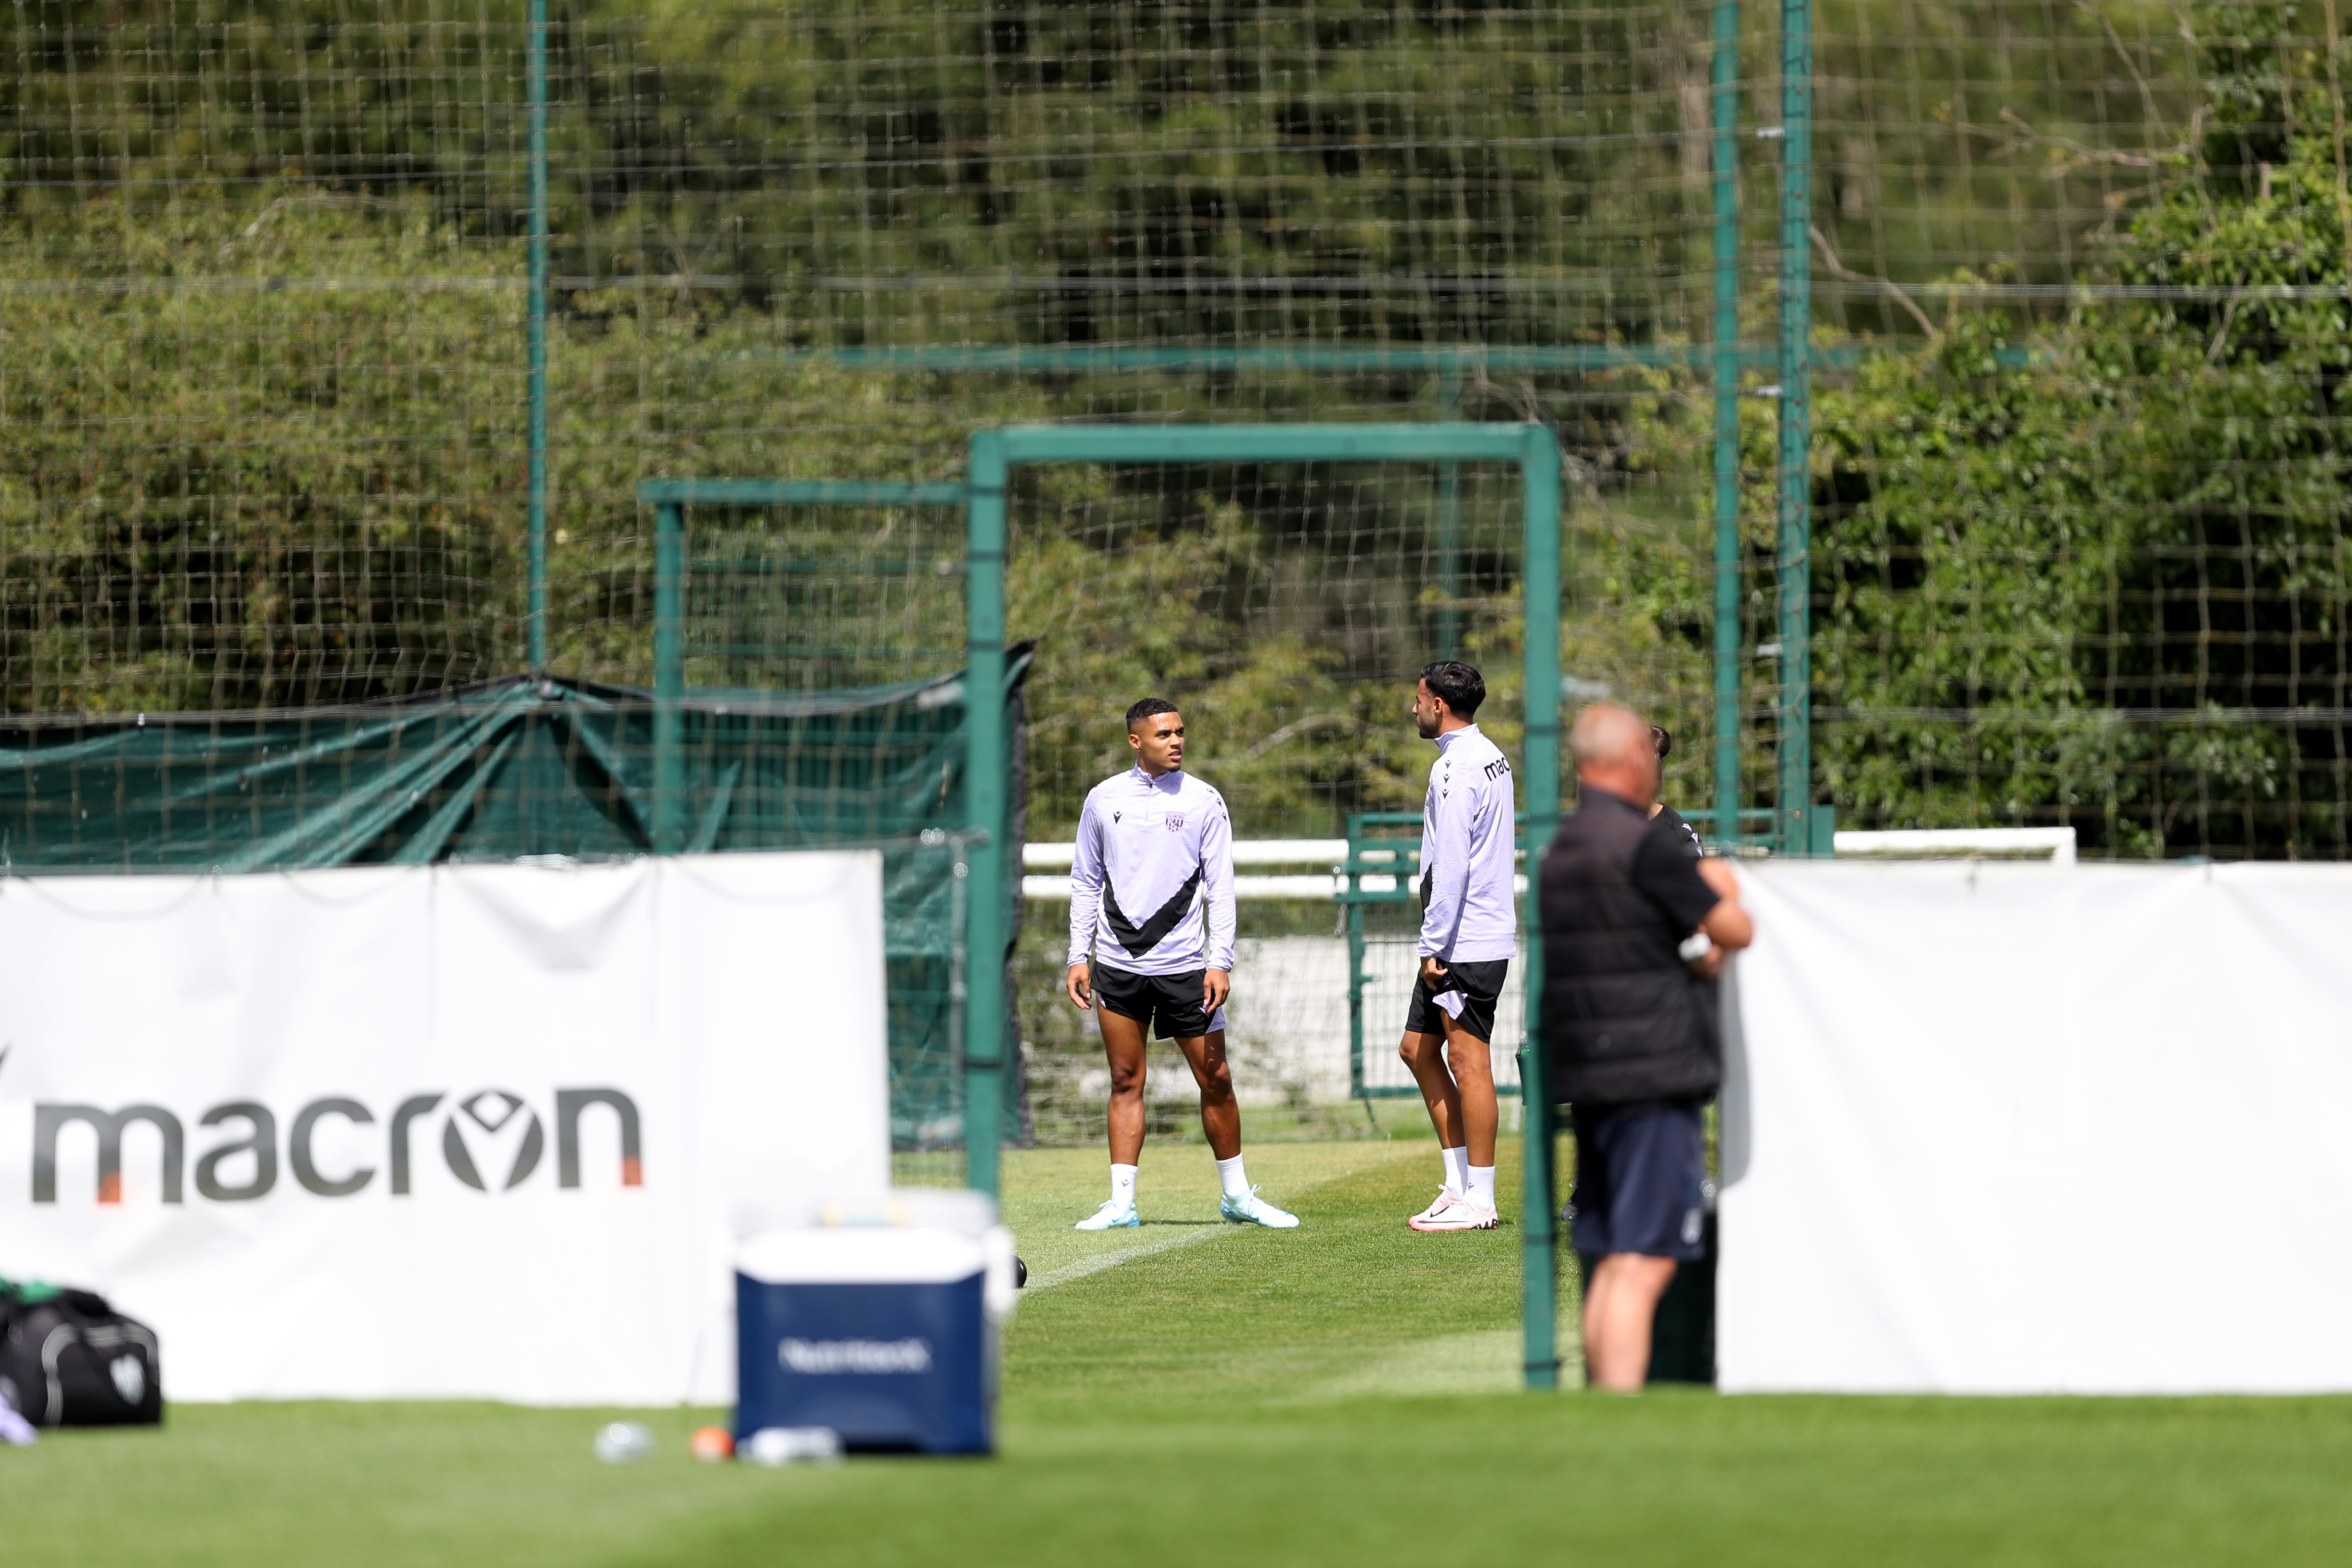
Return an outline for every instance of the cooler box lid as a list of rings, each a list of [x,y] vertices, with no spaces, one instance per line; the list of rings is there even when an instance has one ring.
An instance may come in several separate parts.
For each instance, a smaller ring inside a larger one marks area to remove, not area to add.
[[[772,1285],[824,1285],[940,1284],[968,1279],[985,1271],[989,1261],[983,1237],[944,1228],[875,1226],[870,1226],[808,1227],[769,1231],[747,1238],[740,1244],[735,1263],[739,1272],[756,1282]]]

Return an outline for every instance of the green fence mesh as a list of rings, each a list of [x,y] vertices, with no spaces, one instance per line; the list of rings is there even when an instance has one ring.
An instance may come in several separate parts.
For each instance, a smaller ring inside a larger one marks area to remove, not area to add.
[[[1804,17],[1814,40],[1810,600],[1813,787],[1848,826],[2074,826],[2087,857],[2341,857],[2352,849],[2343,416],[2352,211],[2340,20],[2330,7],[2141,0],[1845,0],[1738,6],[1722,61],[1709,5],[1327,1],[558,3],[545,35],[550,268],[547,668],[576,682],[652,684],[654,521],[635,491],[648,478],[953,480],[972,428],[1018,420],[1535,418],[1558,433],[1569,509],[1563,633],[1572,694],[1628,697],[1677,731],[1668,793],[1688,806],[1714,799],[1713,309],[1726,282],[1738,319],[1737,716],[1745,805],[1769,805],[1782,658],[1774,599],[1782,18]],[[529,669],[529,34],[520,0],[386,7],[371,0],[26,0],[0,24],[0,706],[25,715],[203,713],[397,699]],[[1337,835],[1348,813],[1412,806],[1415,752],[1392,721],[1396,683],[1441,648],[1513,667],[1516,565],[1493,477],[1398,468],[1139,470],[1025,480],[1013,517],[1012,634],[1043,637],[1030,704],[1036,838],[1066,837],[1082,791],[1117,755],[1107,712],[1150,688],[1193,705],[1203,770],[1234,798],[1244,836]],[[781,515],[707,544],[730,586],[700,599],[697,683],[793,689],[910,679],[955,668],[952,582],[913,567],[947,545],[872,514]],[[1715,256],[1714,177],[1727,146],[1739,205],[1730,255]],[[1300,938],[1329,910],[1252,914]]]
[[[249,871],[353,865],[496,860],[593,861],[647,853],[651,846],[654,753],[651,693],[519,675],[430,697],[300,710],[0,723],[0,858],[10,872]],[[893,1136],[900,1149],[953,1148],[961,1132],[952,974],[962,920],[954,834],[961,830],[966,694],[960,676],[878,689],[694,695],[684,707],[682,767],[690,853],[877,845],[884,850]]]

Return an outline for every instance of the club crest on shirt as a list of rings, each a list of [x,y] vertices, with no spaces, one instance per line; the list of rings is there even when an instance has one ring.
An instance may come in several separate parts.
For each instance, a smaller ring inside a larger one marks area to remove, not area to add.
[[[1165,817],[1165,823],[1170,831],[1174,832],[1181,831],[1184,826],[1185,816],[1181,814],[1171,814]]]

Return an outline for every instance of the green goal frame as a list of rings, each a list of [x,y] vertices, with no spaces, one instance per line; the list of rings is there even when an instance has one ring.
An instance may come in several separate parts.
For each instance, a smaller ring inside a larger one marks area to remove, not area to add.
[[[1519,768],[1524,783],[1521,841],[1530,873],[1556,826],[1559,808],[1561,532],[1559,448],[1549,427],[1535,424],[1014,426],[973,433],[967,472],[969,680],[976,691],[994,691],[1004,679],[1007,497],[1013,470],[1026,466],[1237,463],[1511,463],[1519,468],[1523,485],[1526,729]],[[1008,853],[1009,806],[1003,784],[1010,740],[1000,704],[971,703],[966,773],[970,870],[965,1042],[965,1141],[969,1184],[992,1194],[997,1192],[1007,1005],[1001,958],[1008,941],[1009,877],[1019,874]],[[1523,1314],[1527,1387],[1558,1386],[1554,1118],[1539,1034],[1540,935],[1532,891],[1520,904],[1527,1021],[1519,1061],[1524,1105]]]

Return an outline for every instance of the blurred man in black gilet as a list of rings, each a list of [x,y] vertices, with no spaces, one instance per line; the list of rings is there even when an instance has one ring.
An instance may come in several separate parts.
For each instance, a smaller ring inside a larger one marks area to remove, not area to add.
[[[1654,1310],[1679,1261],[1701,1256],[1705,1164],[1701,1109],[1721,1084],[1721,1054],[1713,980],[1729,951],[1748,945],[1753,931],[1727,866],[1695,857],[1683,835],[1651,815],[1660,776],[1658,749],[1649,727],[1629,709],[1599,703],[1580,714],[1570,737],[1580,788],[1579,809],[1564,819],[1542,862],[1538,891],[1544,960],[1542,1021],[1556,1099],[1573,1102],[1578,1156],[1571,1211],[1574,1244],[1585,1265],[1584,1342],[1589,1384],[1603,1390],[1638,1391],[1646,1376]],[[1703,933],[1706,952],[1686,960],[1684,947]]]

